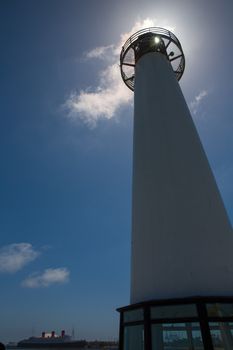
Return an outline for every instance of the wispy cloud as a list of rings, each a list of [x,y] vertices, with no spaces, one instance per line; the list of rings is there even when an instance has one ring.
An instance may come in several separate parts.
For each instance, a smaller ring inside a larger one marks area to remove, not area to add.
[[[97,47],[93,49],[85,54],[85,57],[89,59],[97,58],[101,59],[105,59],[107,54],[108,55],[111,54],[114,47],[113,45],[108,45],[110,46],[105,46]]]
[[[199,106],[200,106],[200,104],[204,98],[208,96],[208,91],[206,90],[201,90],[197,96],[196,95],[194,99],[190,104],[190,108],[192,113],[195,115],[197,114]]]
[[[33,288],[48,287],[54,284],[62,284],[68,282],[70,273],[68,269],[64,267],[60,268],[49,268],[45,270],[41,274],[37,273],[35,273],[27,277],[22,283],[22,287]]]
[[[82,90],[78,94],[72,93],[66,103],[69,110],[69,117],[73,119],[77,119],[81,120],[85,123],[91,128],[95,127],[98,120],[103,119],[110,119],[114,116],[116,111],[119,107],[129,103],[132,98],[132,92],[123,85],[120,76],[119,69],[118,65],[114,64],[107,67],[106,70],[102,71],[100,75],[100,83],[98,87],[94,89]]]
[[[91,128],[95,127],[99,119],[110,119],[114,117],[119,108],[132,103],[133,93],[126,87],[122,81],[119,69],[119,57],[122,46],[129,37],[138,30],[149,27],[158,26],[162,26],[170,30],[174,31],[174,28],[166,26],[166,23],[160,23],[155,19],[146,18],[146,19],[137,21],[133,26],[129,32],[121,34],[119,42],[108,46],[97,47],[85,54],[86,58],[97,58],[106,59],[106,68],[99,72],[99,82],[98,86],[85,89],[78,92],[72,92],[66,102],[64,107],[68,110],[67,116],[74,120],[80,120],[87,124]],[[112,64],[108,64],[109,60],[111,60]]]
[[[0,250],[0,272],[9,273],[13,273],[18,271],[24,267],[26,265],[37,258],[39,254],[32,246],[30,243],[15,243],[2,247]]]

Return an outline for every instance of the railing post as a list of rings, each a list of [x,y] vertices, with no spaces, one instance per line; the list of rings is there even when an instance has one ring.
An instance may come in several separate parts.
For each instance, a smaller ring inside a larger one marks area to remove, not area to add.
[[[197,305],[198,316],[200,321],[200,325],[202,336],[204,347],[204,349],[209,350],[214,350],[213,346],[212,341],[211,335],[208,322],[208,317],[205,304],[203,302],[199,302],[195,305]]]

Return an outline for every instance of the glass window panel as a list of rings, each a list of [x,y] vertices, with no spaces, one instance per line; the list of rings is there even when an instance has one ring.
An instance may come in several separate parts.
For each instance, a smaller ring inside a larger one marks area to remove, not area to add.
[[[229,323],[225,322],[221,322],[217,323],[215,322],[213,323],[209,323],[210,331],[212,339],[214,350],[229,350],[233,349],[233,331],[232,327]]]
[[[199,323],[176,323],[172,324],[152,324],[152,350],[191,350],[189,349],[196,350],[204,350],[200,328]]]
[[[124,322],[128,322],[139,321],[143,320],[143,309],[135,309],[137,310],[125,311],[124,314]]]
[[[233,317],[233,304],[227,303],[213,303],[211,304],[206,304],[208,316],[211,317]]]
[[[128,326],[124,327],[124,350],[144,350],[144,329],[143,325],[137,325],[135,326]]]
[[[187,304],[189,305],[172,305],[160,306],[152,307],[151,310],[151,318],[153,319],[157,319],[164,318],[164,319],[168,318],[173,319],[173,318],[190,317],[197,317],[197,312],[196,305],[192,304]]]

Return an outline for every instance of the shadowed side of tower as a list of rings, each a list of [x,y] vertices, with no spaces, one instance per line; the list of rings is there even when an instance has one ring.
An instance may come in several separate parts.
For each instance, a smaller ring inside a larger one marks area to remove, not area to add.
[[[233,291],[233,236],[230,224],[212,173],[179,85],[166,56],[152,51],[140,58],[136,65],[135,84],[133,180],[133,205],[131,295],[131,303],[158,298],[168,298],[218,294],[231,295]]]

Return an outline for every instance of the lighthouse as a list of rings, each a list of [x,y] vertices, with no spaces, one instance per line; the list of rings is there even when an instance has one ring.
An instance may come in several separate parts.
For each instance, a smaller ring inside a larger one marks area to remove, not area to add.
[[[130,295],[130,305],[117,309],[120,313],[120,350],[224,349],[233,350],[233,235],[232,228],[205,153],[179,84],[185,68],[185,59],[181,44],[174,34],[162,28],[146,28],[132,35],[123,46],[120,57],[121,74],[124,82],[134,93],[133,179],[132,206],[131,284]]]

